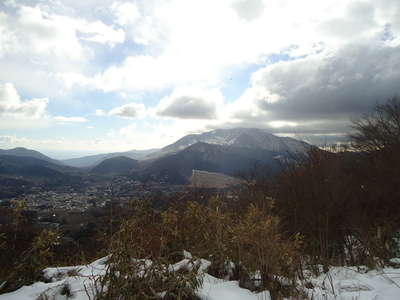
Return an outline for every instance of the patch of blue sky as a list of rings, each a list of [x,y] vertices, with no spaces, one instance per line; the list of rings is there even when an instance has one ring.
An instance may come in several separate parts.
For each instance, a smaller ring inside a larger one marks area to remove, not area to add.
[[[120,65],[124,62],[127,57],[132,56],[136,56],[145,55],[147,50],[145,46],[134,43],[131,39],[127,39],[122,43],[118,43],[112,46],[100,44],[88,41],[84,41],[81,43],[90,45],[91,48],[95,50],[95,57],[93,62],[97,69],[94,71],[99,72],[103,72],[108,68],[112,66],[116,66]],[[82,39],[83,35],[79,34]]]
[[[246,65],[241,65],[232,67],[228,70],[225,71],[223,75],[224,79],[223,83],[221,87],[221,91],[224,96],[226,102],[231,102],[235,100],[240,97],[243,93],[249,86],[249,81],[252,74],[260,68],[260,64],[248,64]]]
[[[382,33],[381,38],[382,41],[390,41],[394,40],[395,37],[392,30],[392,25],[390,24],[386,24]]]
[[[224,77],[224,81],[221,87],[221,91],[225,98],[226,102],[231,102],[235,100],[241,96],[246,89],[250,86],[250,82],[252,74],[264,67],[282,61],[290,61],[296,58],[291,57],[286,51],[281,53],[276,53],[270,54],[262,58],[260,63],[244,64],[232,67],[228,70],[226,70],[223,76]]]
[[[132,101],[135,102],[142,103],[146,105],[147,108],[156,106],[162,98],[171,94],[173,90],[173,87],[168,87],[163,89],[157,90],[141,92],[139,95],[138,93],[137,97],[138,101]]]

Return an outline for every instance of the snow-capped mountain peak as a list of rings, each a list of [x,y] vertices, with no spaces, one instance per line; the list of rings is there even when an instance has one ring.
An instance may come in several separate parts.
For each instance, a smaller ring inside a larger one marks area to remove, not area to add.
[[[243,147],[250,148],[259,148],[276,152],[305,153],[311,146],[304,142],[286,137],[278,137],[264,130],[255,128],[234,128],[232,129],[218,129],[199,134],[192,134],[185,136],[174,143],[165,147],[161,151],[164,153],[173,153],[184,149],[196,143],[200,142],[217,145]]]

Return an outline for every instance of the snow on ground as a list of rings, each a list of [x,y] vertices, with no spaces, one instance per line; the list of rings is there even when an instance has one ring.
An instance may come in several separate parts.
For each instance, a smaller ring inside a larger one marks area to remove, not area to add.
[[[253,293],[246,289],[240,288],[237,281],[228,281],[216,278],[208,274],[204,274],[203,284],[202,288],[198,290],[197,294],[201,299],[206,300],[270,300],[270,296],[268,291],[261,293]]]
[[[380,270],[372,270],[368,272],[366,268],[348,267],[332,267],[329,272],[316,277],[311,276],[307,279],[310,289],[303,288],[312,300],[400,300],[400,269],[394,268],[384,268]],[[41,295],[46,294],[49,299],[60,300],[69,299],[65,295],[61,295],[63,287],[68,284],[72,293],[72,300],[86,300],[93,299],[93,289],[96,279],[105,274],[107,256],[88,265],[54,268],[48,268],[44,270],[45,277],[50,283],[37,282],[32,285],[23,287],[13,292],[0,295],[0,300],[35,300]],[[216,278],[206,273],[206,269],[210,265],[209,261],[202,259],[197,262],[201,264],[199,276],[203,276],[203,286],[196,292],[202,300],[271,300],[268,290],[261,293],[254,293],[246,289],[240,288],[237,281],[229,281]],[[174,271],[185,265],[190,266],[190,254],[186,253],[186,258],[171,267]]]
[[[0,300],[36,300],[40,295],[44,293],[48,296],[48,299],[61,300],[68,299],[67,297],[60,294],[64,286],[68,284],[70,287],[74,300],[89,300],[87,292],[90,294],[93,290],[95,279],[102,275],[104,275],[106,271],[106,264],[107,256],[87,265],[53,268],[48,268],[44,269],[44,274],[45,278],[52,282],[48,283],[38,282],[32,285],[23,287],[13,292],[0,295]]]
[[[366,268],[348,267],[332,267],[328,273],[319,276],[310,280],[314,287],[312,290],[309,290],[309,295],[313,295],[313,299],[323,299],[329,300],[333,299],[348,300],[400,300],[400,269],[392,268],[384,268],[380,270],[375,270],[367,271]]]

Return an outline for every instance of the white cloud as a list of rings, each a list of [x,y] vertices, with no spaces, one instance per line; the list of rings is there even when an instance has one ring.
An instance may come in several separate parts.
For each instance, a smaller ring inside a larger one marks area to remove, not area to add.
[[[261,16],[265,7],[265,4],[263,0],[234,0],[232,6],[236,12],[239,16],[240,17],[248,21],[251,21]]]
[[[133,23],[138,19],[141,15],[136,4],[135,3],[127,2],[114,2],[111,7],[116,17],[117,23],[120,25],[125,25]]]
[[[135,148],[135,144],[130,142],[129,140],[113,139],[109,139],[105,138],[101,139],[67,139],[58,137],[46,139],[44,138],[29,138],[13,135],[14,136],[4,135],[0,137],[0,148],[24,147],[41,151],[70,151],[69,157],[73,156],[75,152],[91,152],[93,153],[104,152],[127,151]]]
[[[111,46],[124,42],[125,38],[125,32],[121,29],[115,29],[107,25],[100,21],[93,22],[84,22],[76,29],[80,32],[86,34],[81,37],[84,40],[95,42],[102,44],[108,44]]]
[[[0,129],[28,129],[48,127],[54,122],[67,123],[81,123],[89,121],[82,117],[51,116],[47,111],[47,106],[49,102],[49,98],[45,98],[26,100],[21,100],[20,96],[12,83],[5,83],[0,85]]]
[[[120,129],[119,132],[122,136],[129,138],[135,137],[137,134],[136,127],[136,123],[135,125],[134,123]]]
[[[100,109],[96,109],[95,111],[95,115],[98,116],[104,116],[107,114],[103,111],[105,110]]]
[[[58,78],[60,78],[64,83],[65,87],[69,89],[70,88],[74,85],[89,85],[91,84],[91,80],[83,75],[79,73],[73,72],[69,72],[65,73],[62,73],[58,74]]]
[[[17,19],[13,22],[9,21],[9,30],[14,31],[17,36],[18,45],[15,47],[17,51],[32,51],[39,54],[43,54],[61,56],[65,56],[71,59],[79,59],[84,57],[84,50],[79,41],[76,35],[76,30],[81,25],[80,22],[71,18],[57,15],[50,15],[43,11],[38,7],[20,6],[17,12]],[[13,29],[11,26],[15,26]]]
[[[237,65],[260,62],[271,53],[280,53],[292,49],[291,56],[308,55],[321,50],[367,39],[382,33],[385,27],[400,43],[400,9],[396,0],[364,1],[329,0],[325,1],[309,0],[300,2],[251,0],[191,1],[173,0],[169,1],[155,0],[143,2],[118,1],[111,3],[107,1],[87,1],[80,3],[43,2],[34,7],[17,5],[16,17],[0,15],[0,53],[18,53],[44,65],[41,69],[48,77],[38,73],[37,69],[24,62],[14,66],[18,71],[22,67],[35,75],[29,78],[39,78],[35,84],[40,86],[51,80],[62,80],[67,87],[78,85],[108,91],[149,91],[196,83],[215,86],[221,83],[227,68]],[[121,63],[105,66],[93,66],[91,60],[97,54],[95,46],[82,42],[87,41],[113,46],[127,39],[144,46],[143,51],[124,52]],[[113,19],[116,24],[107,24],[100,20],[93,21],[93,10],[106,19]]]
[[[4,3],[5,6],[12,7],[17,7],[17,5],[15,1],[16,0],[5,0]]]
[[[112,47],[125,41],[125,34],[123,30],[112,25],[108,25],[99,20],[88,20],[83,17],[79,16],[79,12],[70,16],[57,13],[55,8],[57,3],[39,3],[35,6],[18,4],[4,12],[0,12],[0,63],[2,67],[0,71],[0,80],[14,82],[27,91],[34,93],[44,92],[48,95],[59,96],[64,92],[63,86],[68,88],[75,82],[84,78],[83,74],[90,72],[91,68],[96,68],[93,63],[98,51],[96,47],[103,45]]]
[[[0,84],[0,116],[17,117],[30,118],[37,119],[45,115],[46,109],[48,102],[48,98],[35,99],[24,101],[21,100],[19,95],[12,83],[7,83],[3,84]]]
[[[35,50],[39,53],[52,54],[60,56],[65,56],[69,58],[82,59],[86,56],[84,52],[84,48],[80,42],[80,39],[101,43],[113,45],[124,42],[125,36],[123,30],[114,28],[98,20],[91,22],[81,18],[75,18],[49,13],[43,10],[38,6],[33,7],[27,6],[19,6],[17,13],[17,20],[13,22],[10,19],[9,25],[17,26],[17,28],[8,28],[16,33],[20,43],[27,43]],[[84,34],[79,37],[79,33]]]
[[[71,122],[72,123],[82,123],[87,122],[89,121],[85,118],[81,117],[69,117],[59,116],[55,116],[54,119],[55,120],[59,122],[67,123]]]
[[[273,128],[277,128],[290,127],[297,127],[298,124],[295,122],[285,121],[275,120],[277,121],[272,121],[268,123],[269,126]]]
[[[146,108],[145,108],[144,104],[136,103],[130,103],[115,108],[111,110],[108,114],[113,116],[117,116],[127,118],[139,118],[144,116],[146,112]]]
[[[167,2],[163,1],[153,1],[149,4],[143,4],[145,15],[133,13],[134,9],[129,13],[134,15],[132,28],[126,30],[128,36],[131,29],[135,31],[133,40],[139,43],[140,35],[157,36],[153,38],[143,38],[148,51],[140,55],[129,54],[120,64],[111,66],[93,76],[87,76],[85,80],[74,83],[93,87],[105,91],[146,91],[197,83],[215,86],[221,83],[225,70],[231,66],[252,63],[259,63],[268,55],[274,53],[283,53],[292,48],[291,56],[309,55],[325,49],[339,47],[350,42],[355,43],[382,35],[385,25],[392,24],[390,29],[395,36],[399,36],[397,13],[387,13],[389,9],[396,11],[394,5],[386,7],[371,1],[351,2],[344,0],[316,1],[310,0],[301,2],[249,0],[219,1],[206,0],[202,1],[188,1],[172,0]],[[118,10],[123,4],[119,1],[113,8]]]
[[[2,115],[2,128],[29,127],[22,120],[22,114],[46,116],[45,97],[82,98],[83,90],[96,89],[121,97],[143,96],[142,101],[150,99],[154,108],[146,110],[143,104],[129,104],[115,108],[109,112],[98,110],[95,115],[112,115],[133,118],[147,116],[136,124],[140,129],[144,122],[150,122],[151,133],[158,143],[169,141],[189,132],[197,132],[211,127],[250,126],[270,128],[276,132],[300,131],[305,132],[344,132],[344,119],[368,108],[370,104],[396,92],[398,57],[400,41],[400,6],[398,0],[364,1],[330,0],[281,1],[277,0],[214,0],[194,1],[185,0],[119,1],[98,0],[76,1],[41,0],[34,7],[8,0],[9,5],[0,15],[0,82],[13,82],[28,100],[19,100],[19,109],[7,109],[8,116]],[[231,68],[248,70],[249,65],[253,70],[258,63],[261,69],[254,74],[246,91],[235,101],[225,103],[217,88],[224,91]],[[139,137],[143,145],[153,145],[154,140]],[[182,91],[182,86],[200,86],[202,89]],[[134,132],[132,127],[129,131],[114,130],[119,139],[122,133]],[[83,107],[93,107],[86,98]],[[47,122],[55,122],[54,117],[47,116]],[[293,61],[276,63],[289,57]],[[155,97],[162,99],[160,103],[153,103]],[[172,90],[169,96],[162,92]],[[133,135],[140,137],[137,129]],[[35,102],[32,95],[39,95]]]

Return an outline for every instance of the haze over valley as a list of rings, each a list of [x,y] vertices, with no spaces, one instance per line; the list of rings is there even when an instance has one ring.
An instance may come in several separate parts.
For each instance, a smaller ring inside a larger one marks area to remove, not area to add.
[[[278,173],[287,161],[303,157],[313,146],[301,141],[286,137],[277,137],[261,129],[249,128],[234,128],[209,131],[201,134],[193,134],[185,136],[175,142],[160,149],[142,150],[133,150],[125,152],[109,153],[64,160],[55,160],[37,151],[23,148],[17,148],[6,150],[0,150],[0,177],[3,183],[2,198],[21,195],[26,197],[38,188],[43,191],[54,189],[68,190],[72,193],[79,191],[88,190],[92,191],[91,186],[101,184],[106,185],[123,179],[138,186],[142,184],[161,185],[189,185],[193,170],[214,172],[236,177],[247,173],[257,166],[261,166],[272,175]],[[132,196],[135,189],[133,185],[130,193],[124,196]]]

